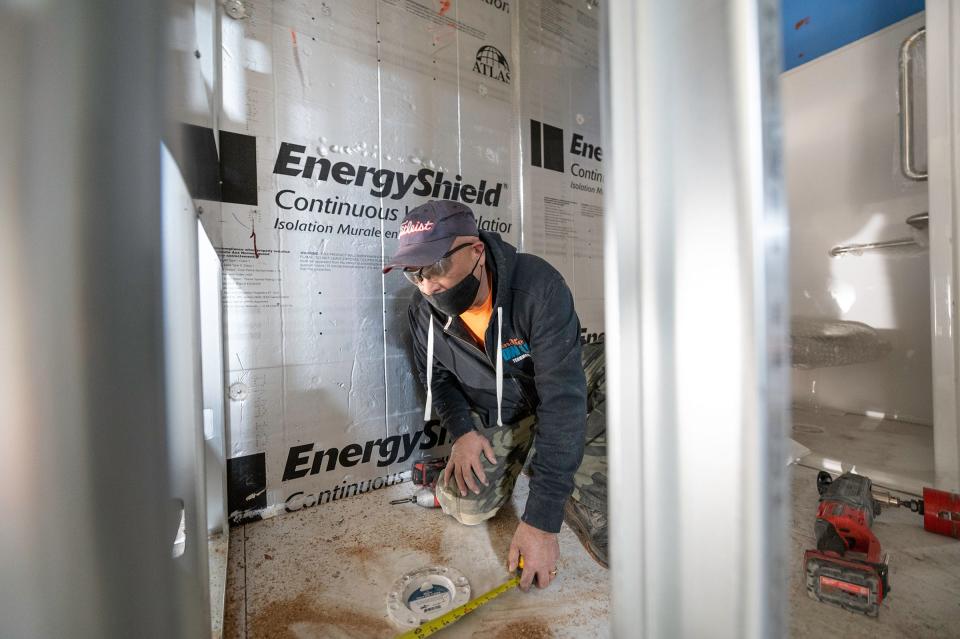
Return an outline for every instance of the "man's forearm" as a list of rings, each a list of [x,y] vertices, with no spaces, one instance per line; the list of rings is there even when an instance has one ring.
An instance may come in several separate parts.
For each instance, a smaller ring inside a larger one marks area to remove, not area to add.
[[[523,521],[545,532],[559,532],[563,519],[563,507],[573,490],[573,471],[563,477],[550,477],[534,468],[530,484],[530,491],[522,518]],[[540,454],[539,449],[536,454]]]

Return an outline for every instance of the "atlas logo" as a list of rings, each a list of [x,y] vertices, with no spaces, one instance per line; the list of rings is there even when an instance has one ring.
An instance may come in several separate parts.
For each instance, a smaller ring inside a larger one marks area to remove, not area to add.
[[[490,45],[485,45],[478,50],[475,57],[474,71],[489,78],[497,80],[506,84],[510,84],[510,69],[506,56],[498,49]]]

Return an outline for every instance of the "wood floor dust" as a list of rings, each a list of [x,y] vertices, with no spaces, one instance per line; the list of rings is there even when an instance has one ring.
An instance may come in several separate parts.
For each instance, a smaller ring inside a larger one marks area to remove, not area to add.
[[[292,628],[296,623],[318,624],[318,631],[324,632],[324,627],[333,627],[339,629],[338,636],[363,638],[385,636],[390,636],[393,630],[386,620],[359,613],[355,610],[337,609],[321,611],[316,609],[306,594],[302,593],[295,598],[271,602],[250,621],[248,639],[299,639]]]
[[[426,530],[400,537],[399,540],[403,547],[422,552],[428,554],[434,563],[443,563],[446,557],[442,551],[442,539],[439,532],[435,530]]]
[[[390,505],[388,501],[411,494],[414,488],[407,484],[363,496],[246,525],[240,533],[237,545],[231,537],[233,594],[229,595],[227,639],[386,639],[400,632],[388,619],[385,596],[404,572],[436,564],[459,569],[469,580],[474,597],[506,580],[505,563],[526,495],[524,484],[496,516],[479,526],[461,526],[438,509],[425,509],[412,505]],[[495,608],[466,617],[447,633],[451,638],[465,637],[542,639],[566,636],[606,637],[605,604],[607,600],[605,575],[582,551],[573,534],[565,529],[560,535],[563,577],[546,591],[536,591],[537,605],[515,593],[513,603],[525,608],[502,617]],[[582,619],[567,619],[571,610],[582,611]]]
[[[547,623],[541,620],[526,620],[524,621],[515,621],[510,623],[498,630],[495,639],[550,639],[555,636]]]
[[[346,554],[359,560],[362,562],[366,562],[377,556],[377,553],[371,548],[365,544],[359,542],[354,545],[348,547],[342,550]]]

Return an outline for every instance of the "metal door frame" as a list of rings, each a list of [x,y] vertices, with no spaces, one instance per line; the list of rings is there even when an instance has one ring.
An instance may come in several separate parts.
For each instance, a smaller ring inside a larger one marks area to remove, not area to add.
[[[928,167],[932,354],[933,362],[934,444],[935,479],[937,487],[947,490],[960,491],[960,391],[960,341],[957,337],[960,326],[956,305],[957,290],[960,283],[960,249],[956,244],[960,222],[960,83],[956,73],[960,59],[960,7],[950,0],[929,0],[926,4],[926,39]]]
[[[778,4],[772,0],[694,1],[639,0],[632,3],[605,2],[605,83],[606,141],[612,172],[606,205],[605,261],[611,533],[612,635],[616,637],[777,637],[785,633],[788,476],[785,462],[789,403],[787,218],[784,206],[778,95],[780,48]]]

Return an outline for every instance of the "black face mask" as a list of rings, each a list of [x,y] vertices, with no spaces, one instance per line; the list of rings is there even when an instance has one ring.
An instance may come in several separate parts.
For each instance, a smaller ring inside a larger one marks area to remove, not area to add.
[[[444,291],[429,295],[422,295],[430,304],[445,314],[452,316],[461,314],[471,307],[477,295],[481,282],[473,273],[479,263],[482,252],[470,273],[454,286]]]

